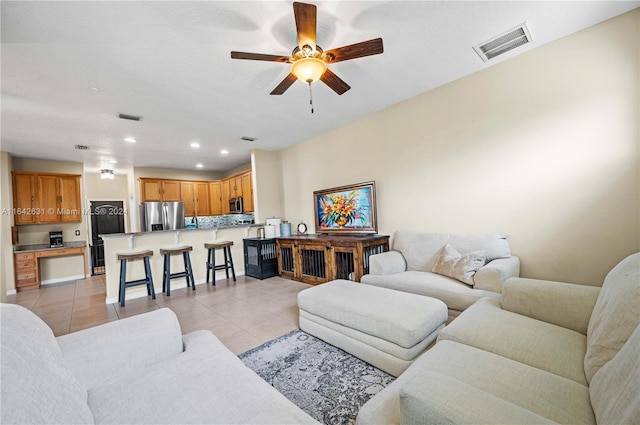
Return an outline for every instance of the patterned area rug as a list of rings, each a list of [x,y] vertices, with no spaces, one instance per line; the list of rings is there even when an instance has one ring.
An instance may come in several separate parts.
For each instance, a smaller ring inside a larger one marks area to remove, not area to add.
[[[300,330],[295,330],[274,340],[268,342],[239,356],[243,362],[300,408],[319,421],[329,425],[353,424],[358,411],[363,404],[394,380],[394,377],[331,345]]]

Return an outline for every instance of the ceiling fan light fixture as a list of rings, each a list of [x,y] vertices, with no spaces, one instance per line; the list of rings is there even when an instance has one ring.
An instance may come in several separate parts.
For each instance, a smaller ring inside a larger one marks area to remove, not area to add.
[[[292,64],[291,73],[297,78],[303,82],[308,83],[312,83],[320,79],[327,69],[326,63],[321,59],[313,57],[300,58]]]

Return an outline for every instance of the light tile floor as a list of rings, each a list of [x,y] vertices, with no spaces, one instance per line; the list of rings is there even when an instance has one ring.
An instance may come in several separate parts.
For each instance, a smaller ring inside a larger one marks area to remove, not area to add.
[[[277,277],[261,280],[239,275],[236,282],[230,280],[218,280],[215,287],[199,283],[195,291],[185,288],[171,291],[171,296],[167,297],[161,292],[156,294],[156,300],[146,297],[126,301],[125,307],[115,304],[105,304],[105,276],[101,275],[82,280],[44,286],[38,290],[24,291],[8,297],[7,302],[21,305],[33,311],[51,327],[56,336],[62,335],[163,307],[171,308],[179,319],[183,333],[204,329],[211,330],[234,354],[239,354],[286,333],[298,328],[297,294],[309,285]]]

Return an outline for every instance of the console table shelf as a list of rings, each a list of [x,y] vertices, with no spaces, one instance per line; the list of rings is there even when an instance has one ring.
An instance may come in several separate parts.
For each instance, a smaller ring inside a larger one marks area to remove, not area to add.
[[[344,236],[306,235],[300,236],[280,237],[276,239],[278,258],[278,274],[282,277],[314,285],[338,279],[347,279],[359,282],[361,277],[369,272],[369,256],[389,250],[389,235]]]

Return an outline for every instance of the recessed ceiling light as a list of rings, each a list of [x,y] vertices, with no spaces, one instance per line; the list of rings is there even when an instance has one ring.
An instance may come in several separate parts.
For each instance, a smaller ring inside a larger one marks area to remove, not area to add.
[[[88,89],[91,92],[95,94],[97,94],[102,90],[98,87],[94,86],[89,86]]]
[[[127,142],[132,143],[136,143],[136,139],[132,137],[128,137],[124,139]]]
[[[197,142],[192,142],[190,145],[190,147],[195,148],[199,148],[200,146],[201,145]]]
[[[117,160],[111,159],[108,161],[110,164],[116,164],[117,162]]]
[[[220,154],[225,155],[229,154],[229,151],[225,149],[224,149],[220,151]]]
[[[201,163],[199,163],[195,165],[197,166],[195,167],[199,168],[203,168],[203,164]]]

